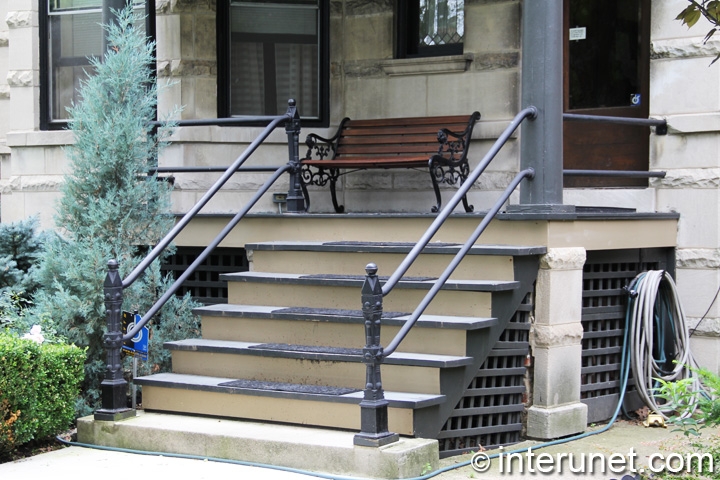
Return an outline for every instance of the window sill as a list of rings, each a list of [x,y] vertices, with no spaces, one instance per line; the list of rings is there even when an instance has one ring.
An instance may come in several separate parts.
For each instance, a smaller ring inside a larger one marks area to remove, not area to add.
[[[427,74],[460,73],[466,71],[470,63],[474,58],[472,54],[460,55],[398,59],[386,60],[379,63],[385,74],[392,76],[401,75],[423,75]]]

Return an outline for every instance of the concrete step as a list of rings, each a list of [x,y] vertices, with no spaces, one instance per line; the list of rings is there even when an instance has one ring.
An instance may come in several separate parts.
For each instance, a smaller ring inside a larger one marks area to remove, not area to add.
[[[318,274],[331,271],[340,274],[362,274],[366,265],[373,262],[386,274],[393,272],[411,250],[415,244],[399,242],[368,242],[340,241],[338,242],[269,242],[247,244],[246,248],[252,271],[264,272]],[[451,278],[455,279],[498,280],[513,280],[513,257],[524,255],[537,255],[545,253],[546,247],[525,247],[502,245],[479,245],[471,248],[467,255],[456,269]],[[460,249],[460,244],[434,242],[428,245],[409,269],[407,276],[439,276]]]
[[[330,349],[326,347],[314,348],[310,346],[255,343],[200,339],[188,339],[164,344],[172,353],[173,373],[247,379],[251,380],[361,389],[365,387],[365,366],[362,362],[362,348]],[[473,362],[472,357],[396,352],[384,360],[382,375],[384,389],[416,393],[442,394],[443,375],[446,370],[460,370]]]
[[[195,313],[201,316],[202,338],[207,339],[267,343],[294,343],[304,345],[341,347],[350,345],[360,349],[363,345],[365,336],[363,316],[360,310],[315,309],[307,308],[281,308],[270,306],[219,304],[196,309]],[[422,315],[397,351],[461,356],[466,354],[467,332],[490,327],[497,324],[497,319],[489,318]],[[409,314],[401,312],[383,312],[380,344],[387,345],[409,318]]]
[[[211,415],[228,418],[238,418],[326,427],[358,431],[360,427],[360,404],[364,393],[359,389],[320,387],[284,382],[261,382],[247,379],[171,373],[166,373],[137,378],[135,382],[143,387],[142,405],[145,410]],[[444,395],[389,391],[384,392],[388,403],[389,427],[391,431],[412,437],[420,426],[419,419],[433,412],[434,408],[445,400]]]
[[[342,309],[356,309],[360,307],[360,296],[364,275],[323,274],[313,275],[282,273],[243,272],[221,275],[221,279],[228,281],[229,304],[255,304],[260,303],[273,306],[287,306]],[[509,291],[519,288],[519,283],[514,281],[472,280],[448,280],[424,313],[436,315],[469,316],[491,317],[491,293]],[[398,283],[394,291],[384,299],[383,309],[389,311],[412,312],[434,284],[434,279],[427,277],[405,278]]]
[[[353,446],[354,432],[259,422],[146,412],[140,411],[137,416],[119,422],[95,421],[92,416],[78,419],[78,441],[87,444],[198,456],[208,458],[220,458],[318,472],[330,475],[390,479],[419,477],[428,466],[434,471],[439,465],[438,444],[436,440],[401,437],[399,442],[379,448]]]

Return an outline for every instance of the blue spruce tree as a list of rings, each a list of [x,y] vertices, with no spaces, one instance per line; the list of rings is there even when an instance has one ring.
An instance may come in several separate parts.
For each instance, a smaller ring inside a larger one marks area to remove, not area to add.
[[[104,59],[92,59],[91,64],[94,71],[81,85],[82,101],[69,109],[69,127],[74,133],[76,143],[65,150],[72,170],[65,178],[55,220],[59,235],[48,241],[38,271],[38,280],[42,287],[35,295],[34,312],[38,315],[51,315],[59,333],[78,346],[87,347],[84,394],[78,414],[86,414],[98,407],[100,383],[105,369],[103,338],[105,331],[105,312],[102,287],[109,259],[116,259],[124,276],[136,266],[150,246],[156,244],[174,223],[170,208],[170,185],[147,174],[149,168],[157,164],[158,154],[167,143],[170,128],[161,128],[156,132],[149,126],[155,115],[158,88],[153,75],[153,46],[134,25],[132,6],[118,13],[118,23],[106,26],[109,47]],[[197,304],[187,297],[171,299],[151,323],[150,358],[146,368],[156,371],[169,367],[169,355],[161,348],[164,341],[199,336],[198,320],[191,312]],[[124,310],[144,312],[166,289],[171,280],[161,275],[160,264],[157,260],[133,286],[125,291]]]

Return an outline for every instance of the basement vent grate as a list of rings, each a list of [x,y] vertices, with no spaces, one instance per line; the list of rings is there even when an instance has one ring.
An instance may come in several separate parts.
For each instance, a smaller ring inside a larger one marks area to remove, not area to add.
[[[212,304],[227,303],[228,299],[227,283],[219,279],[220,274],[242,272],[249,271],[245,248],[216,248],[186,281],[182,285],[176,294],[182,296],[188,293],[197,301],[204,304]],[[194,247],[177,247],[175,254],[167,259],[167,261],[161,266],[163,273],[171,273],[176,280],[198,257],[202,252],[204,248]]]
[[[588,251],[583,273],[583,290],[582,323],[584,332],[582,342],[581,399],[588,407],[588,423],[604,421],[610,418],[614,412],[619,398],[620,382],[620,368],[627,302],[627,296],[623,289],[641,272],[666,268],[673,265],[672,250],[664,249],[645,249],[641,250]],[[624,402],[626,410],[631,411],[641,407],[642,403],[635,392],[632,379],[630,379],[628,393]]]
[[[485,448],[494,448],[519,442],[523,424],[523,414],[525,406],[525,379],[526,371],[525,362],[529,349],[530,316],[533,309],[534,292],[530,292],[526,297],[495,345],[489,356],[480,368],[440,433],[438,439],[442,458],[471,451],[475,451],[481,446]]]

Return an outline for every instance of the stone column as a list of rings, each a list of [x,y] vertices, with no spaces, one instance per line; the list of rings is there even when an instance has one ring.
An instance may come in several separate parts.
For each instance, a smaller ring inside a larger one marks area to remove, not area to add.
[[[580,402],[582,339],[583,331],[581,320],[582,298],[582,271],[586,256],[584,248],[551,249],[541,259],[536,290],[535,316],[530,339],[534,360],[533,405],[528,409],[527,426],[527,437],[542,439],[553,439],[585,431],[587,420],[587,406]]]
[[[7,83],[9,90],[9,109],[13,112],[12,131],[30,131],[39,129],[39,61],[38,6],[37,1],[23,0],[10,0],[7,7],[8,11],[5,20],[8,28],[7,43],[9,47],[7,70]]]

